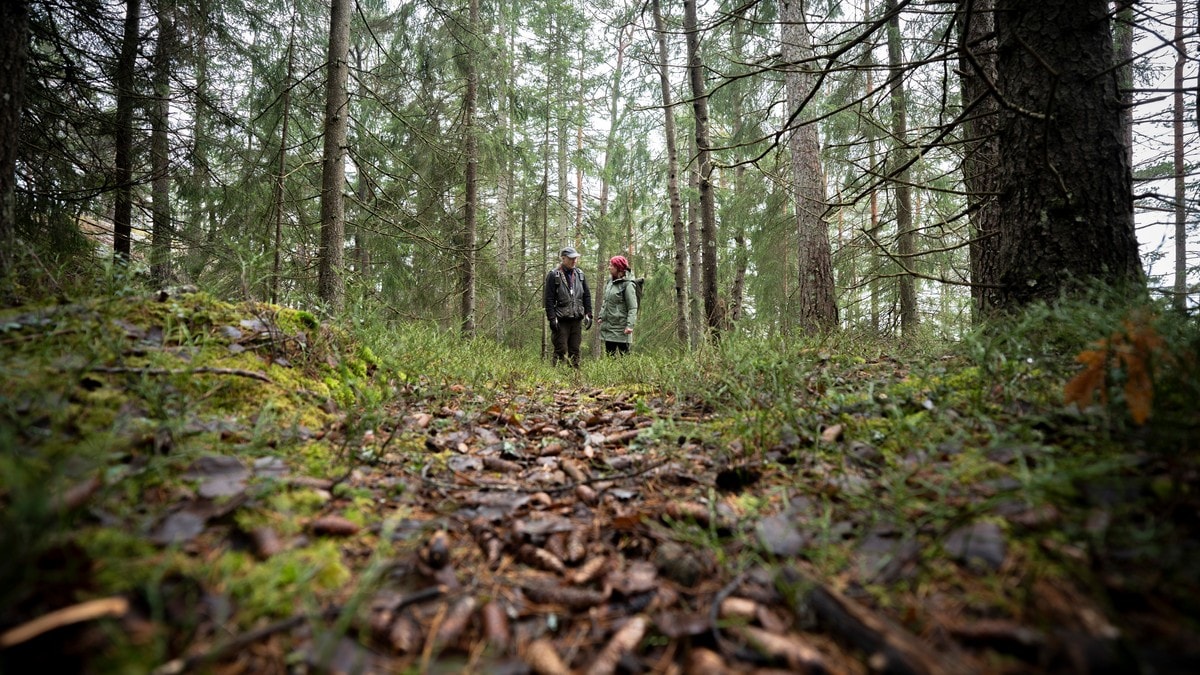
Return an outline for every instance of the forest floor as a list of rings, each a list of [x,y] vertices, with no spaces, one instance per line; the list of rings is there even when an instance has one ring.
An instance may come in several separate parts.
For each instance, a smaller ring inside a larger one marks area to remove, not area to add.
[[[112,672],[859,673],[1200,672],[1200,467],[1195,456],[1195,408],[1173,425],[1113,427],[1111,414],[1063,406],[1064,377],[1020,358],[991,371],[954,353],[913,361],[882,354],[854,358],[816,350],[747,370],[716,364],[709,397],[636,382],[595,387],[582,377],[454,379],[401,370],[303,313],[262,305],[226,305],[196,293],[0,312],[0,445],[0,548],[0,672]]]

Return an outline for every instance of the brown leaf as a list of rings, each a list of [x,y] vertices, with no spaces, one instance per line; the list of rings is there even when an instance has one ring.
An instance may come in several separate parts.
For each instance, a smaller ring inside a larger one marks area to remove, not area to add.
[[[356,534],[361,529],[359,525],[343,517],[334,515],[317,518],[309,522],[309,528],[314,534],[334,536],[348,536]]]
[[[545,638],[532,641],[526,650],[525,660],[532,670],[539,675],[570,675],[570,670],[562,660],[552,643]]]
[[[690,613],[672,611],[658,613],[654,618],[654,624],[659,633],[671,639],[678,639],[702,635],[709,632],[712,627],[708,612]]]
[[[484,605],[481,612],[483,625],[483,631],[487,641],[501,652],[508,650],[509,636],[509,630],[508,619],[503,605],[495,599]]]
[[[657,570],[653,562],[647,561],[634,561],[625,570],[615,570],[607,576],[606,583],[622,595],[629,596],[655,589],[659,584]]]
[[[255,555],[262,559],[265,559],[284,551],[284,544],[274,529],[266,526],[260,526],[251,531],[250,535],[254,545]]]
[[[391,625],[388,635],[388,641],[392,648],[401,653],[410,653],[419,649],[422,644],[422,637],[420,628],[416,621],[409,613],[405,612],[397,617]]]
[[[565,564],[556,556],[552,553],[544,549],[528,544],[523,544],[518,551],[518,557],[523,561],[529,564],[544,570],[551,571],[561,574],[565,573]]]
[[[607,564],[607,557],[599,556],[588,560],[577,570],[571,576],[571,580],[574,584],[581,585],[587,584],[603,572]]]
[[[799,636],[793,634],[779,635],[751,626],[740,626],[735,630],[765,654],[786,661],[793,670],[804,672],[827,672],[824,656]]]
[[[609,594],[591,590],[557,586],[542,583],[522,585],[522,589],[531,600],[540,604],[554,604],[563,605],[571,609],[584,609],[598,605],[608,600]]]
[[[639,615],[632,618],[619,629],[596,657],[592,661],[584,672],[588,675],[611,675],[616,672],[617,666],[623,656],[635,650],[638,646],[645,634],[648,622],[645,617]]]
[[[570,532],[567,538],[564,560],[569,563],[575,564],[582,560],[587,553],[586,546],[586,532],[581,528],[576,528]]]
[[[473,596],[464,596],[452,604],[437,631],[435,639],[435,644],[447,646],[454,644],[462,633],[474,612],[477,603]]]
[[[702,648],[694,648],[689,652],[685,667],[685,671],[689,673],[702,673],[706,675],[723,675],[732,672],[718,653]]]
[[[841,439],[844,431],[843,425],[839,424],[834,424],[822,430],[821,435],[822,440],[828,443],[835,443]]]
[[[599,497],[595,490],[589,486],[580,484],[575,487],[575,494],[578,499],[588,505],[594,505],[598,503]]]
[[[756,616],[759,605],[754,601],[746,598],[736,597],[728,597],[721,604],[718,615],[722,618],[736,618],[748,621],[753,620]]]
[[[517,473],[521,471],[523,467],[518,463],[495,457],[488,456],[483,458],[483,465],[486,469],[502,473]]]

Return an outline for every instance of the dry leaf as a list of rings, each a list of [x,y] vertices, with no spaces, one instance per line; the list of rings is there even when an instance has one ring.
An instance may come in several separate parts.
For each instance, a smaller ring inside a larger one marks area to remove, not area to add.
[[[309,528],[314,534],[336,536],[347,536],[354,535],[361,529],[359,525],[341,516],[325,516],[309,522]]]
[[[539,639],[531,642],[526,651],[525,660],[532,670],[539,675],[570,675],[570,670],[561,658],[551,642],[545,639]]]
[[[507,651],[509,640],[509,622],[503,605],[495,599],[484,605],[481,611],[484,635],[490,644],[502,652]]]
[[[616,672],[617,666],[622,657],[626,654],[635,651],[645,634],[647,626],[647,621],[645,617],[639,615],[632,618],[619,629],[601,651],[593,660],[586,670],[587,675],[611,675]]]

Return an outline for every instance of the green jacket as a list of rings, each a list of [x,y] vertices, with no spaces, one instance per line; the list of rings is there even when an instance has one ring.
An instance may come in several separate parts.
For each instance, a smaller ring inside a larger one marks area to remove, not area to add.
[[[632,335],[623,333],[626,327],[633,328],[637,322],[638,304],[635,287],[631,279],[627,277],[611,279],[605,285],[600,313],[600,336],[603,341],[627,343],[632,342]]]

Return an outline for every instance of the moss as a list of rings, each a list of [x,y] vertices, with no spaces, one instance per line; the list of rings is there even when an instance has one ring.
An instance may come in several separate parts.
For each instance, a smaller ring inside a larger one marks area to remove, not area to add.
[[[239,608],[241,616],[249,622],[263,616],[281,617],[293,614],[298,602],[313,600],[339,589],[351,579],[351,573],[342,562],[338,543],[333,541],[318,541],[312,546],[283,552],[261,562],[245,552],[227,551],[215,560],[209,570],[209,583],[231,597]]]
[[[79,531],[74,539],[86,551],[93,562],[92,577],[101,592],[110,594],[136,591],[160,578],[164,566],[172,555],[160,552],[142,536],[122,529],[97,527]]]

